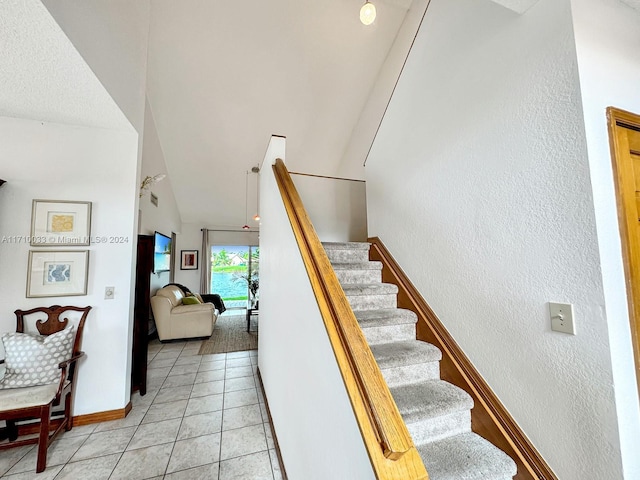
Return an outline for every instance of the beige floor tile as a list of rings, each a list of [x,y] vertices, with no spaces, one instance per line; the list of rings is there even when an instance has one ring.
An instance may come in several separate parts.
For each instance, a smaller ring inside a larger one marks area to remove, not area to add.
[[[191,394],[191,398],[202,396],[206,396],[210,395],[223,393],[225,382],[223,381],[215,381],[213,382],[200,383],[194,385]]]
[[[256,453],[231,459],[220,462],[220,469],[219,480],[273,480],[273,475],[269,455],[267,451]]]
[[[175,361],[178,357],[180,352],[178,351],[165,351],[163,350],[156,354],[156,355],[152,363],[164,360],[173,360]],[[151,364],[150,367],[154,367]],[[166,365],[161,365],[164,366],[168,366]]]
[[[260,411],[259,404],[251,405],[233,408],[225,408],[223,411],[223,420],[222,429],[223,431],[250,426],[252,425],[263,424],[262,416]]]
[[[196,373],[191,373],[187,374],[171,376],[168,376],[164,382],[161,388],[167,388],[193,384],[195,380]]]
[[[81,435],[83,436],[71,437],[65,439],[59,438],[49,446],[47,454],[47,467],[52,467],[58,465],[63,465],[71,459],[81,446],[82,444],[86,442],[89,435]],[[37,459],[37,448],[31,448],[27,454],[8,471],[9,475],[26,472],[31,472],[35,474]]]
[[[264,403],[260,403],[261,415],[262,413],[263,421],[266,422],[270,422],[269,414],[265,404]]]
[[[221,410],[223,409],[223,394],[216,394],[214,395],[210,395],[199,397],[189,399],[185,413],[185,416],[195,415],[210,412]]]
[[[157,354],[154,358],[148,365],[148,371],[163,368],[171,368],[174,364],[177,357],[172,355],[169,357],[160,357],[161,354]]]
[[[69,463],[65,465],[57,476],[55,480],[107,480],[115,467],[121,455],[122,454],[116,454]]]
[[[147,380],[159,378],[166,378],[169,374],[172,368],[171,366],[165,366],[167,367],[149,368],[147,371]]]
[[[271,426],[268,422],[263,424],[265,431],[265,437],[266,435],[267,445],[268,449],[274,449],[275,447]]]
[[[177,439],[182,440],[189,438],[221,432],[223,411],[217,411],[191,416],[187,416],[182,419],[182,423],[180,427]]]
[[[195,467],[218,461],[220,450],[220,433],[213,434],[177,441],[175,444],[167,470],[167,474]]]
[[[180,417],[175,419],[140,425],[126,449],[130,450],[149,447],[149,446],[175,442],[182,420]]]
[[[267,450],[266,438],[262,424],[251,426],[232,430],[222,431],[220,459],[224,460],[236,457]]]
[[[28,446],[18,447],[2,451],[0,455],[0,476],[4,474],[8,471],[24,457],[30,450],[34,448],[33,444]]]
[[[199,371],[196,376],[195,382],[196,384],[201,383],[206,383],[208,382],[224,380],[225,376],[225,372],[223,368],[219,370],[205,371]]]
[[[269,452],[274,479],[275,480],[282,480],[283,478],[282,472],[278,457],[277,458],[277,453],[275,449],[270,449]]]
[[[224,353],[217,353],[219,354],[214,354],[202,355],[202,362],[205,363],[205,362],[218,361],[222,360],[223,362],[226,358],[226,354]]]
[[[237,358],[227,359],[226,363],[226,367],[228,368],[232,367],[251,366],[251,360],[249,356],[245,356],[247,357]]]
[[[253,388],[256,386],[253,377],[243,377],[230,379],[225,380],[224,391],[228,392]]]
[[[179,386],[175,387],[164,388],[160,390],[153,400],[153,404],[166,403],[189,399],[191,391],[191,386]]]
[[[224,408],[231,408],[255,404],[259,404],[257,392],[255,388],[249,388],[251,389],[240,390],[229,392],[224,395]]]
[[[179,365],[174,365],[169,374],[170,376],[179,375],[183,375],[197,372],[200,364],[194,363],[191,364]]]
[[[201,361],[201,356],[197,355],[193,355],[195,356],[191,356],[179,357],[176,361],[175,365],[180,365],[197,364],[199,365]]]
[[[125,452],[120,459],[109,480],[141,480],[163,475],[164,474],[172,452],[173,444],[164,444]]]
[[[120,453],[124,451],[135,432],[137,427],[136,426],[94,433],[90,435],[86,441],[73,456],[72,461],[78,461],[90,458],[108,455],[116,453]]]
[[[176,418],[181,418],[184,414],[188,401],[186,400],[180,400],[178,401],[156,404],[152,404],[141,423],[142,424],[151,423]]]
[[[252,366],[248,366],[244,367],[227,367],[225,373],[225,378],[227,379],[238,378],[242,377],[253,376],[254,372]]]
[[[169,474],[164,477],[165,480],[217,480],[219,473],[219,464],[218,462],[201,466]]]
[[[58,439],[67,438],[78,436],[87,435],[93,433],[99,424],[96,423],[92,424],[79,426],[75,426],[69,431],[62,431],[58,437]]]
[[[226,358],[229,359],[245,358],[250,356],[250,355],[249,351],[239,351],[237,352],[230,352],[226,354]]]
[[[35,469],[31,472],[27,472],[19,473],[14,475],[10,475],[2,477],[3,479],[10,480],[53,480],[57,475],[63,467],[63,465],[59,465],[55,466],[49,466],[42,472],[36,475],[35,473]]]
[[[226,367],[226,362],[223,360],[219,361],[203,362],[199,365],[199,372],[207,371],[220,370],[224,370]]]

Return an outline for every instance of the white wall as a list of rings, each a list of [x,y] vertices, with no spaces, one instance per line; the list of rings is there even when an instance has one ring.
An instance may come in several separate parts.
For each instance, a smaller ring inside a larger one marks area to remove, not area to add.
[[[41,0],[79,52],[136,130],[142,135],[145,112],[145,97],[150,6],[148,0],[86,0],[79,2],[72,0]]]
[[[640,458],[637,454],[637,447],[640,443],[640,424],[636,378],[632,358],[633,353],[630,336],[627,300],[614,189],[612,166],[605,111],[608,106],[613,106],[640,114],[640,12],[616,0],[582,0],[572,2],[572,7],[589,159],[591,174],[605,298],[605,308],[609,333],[624,463],[625,478],[640,478]]]
[[[139,200],[140,220],[139,218],[138,233],[146,235],[153,235],[156,230],[170,237],[172,232],[179,233],[181,228],[181,220],[172,187],[171,178],[167,177],[153,185]],[[153,115],[147,101],[145,110],[144,133],[142,157],[142,164],[140,178],[144,179],[147,175],[152,177],[158,174],[167,174],[165,159],[155,126]],[[169,283],[169,272],[160,272],[151,276],[151,295],[158,289]],[[175,270],[179,269],[179,250],[176,245],[176,254],[173,259]],[[151,191],[158,197],[158,206],[152,204],[150,198]]]
[[[107,242],[65,249],[89,249],[88,295],[84,296],[35,298],[25,298],[28,252],[34,249],[24,240],[14,242],[0,241],[0,332],[15,331],[15,310],[56,304],[86,306],[93,306],[86,323],[83,340],[83,349],[87,354],[79,369],[74,415],[79,415],[123,408],[129,401],[130,312],[131,268],[135,243],[135,213],[137,154],[137,134],[133,132],[81,127],[10,118],[0,117],[0,143],[2,147],[2,176],[7,182],[0,191],[0,237],[27,237],[30,233],[32,199],[92,201],[92,237],[107,237]],[[105,286],[115,286],[115,300],[104,300]],[[127,238],[127,243],[111,243],[109,237]],[[37,250],[57,250],[53,247],[38,247]]]
[[[202,269],[205,261],[202,257],[202,234],[201,230],[204,226],[196,224],[186,223],[181,226],[181,232],[177,237],[176,245],[177,259],[175,281],[188,287],[192,292],[200,292],[200,281]],[[180,270],[180,250],[199,250],[198,266],[198,270]]]
[[[260,241],[261,255],[261,290],[259,352],[259,367],[288,478],[293,479],[375,479],[374,474],[360,433],[303,263],[270,166],[272,160],[276,157],[284,158],[284,139],[280,139],[281,153],[264,162],[267,167],[261,177],[261,202],[263,218]]]
[[[291,174],[292,178],[308,214],[321,241],[343,242],[348,241],[367,241],[366,185],[364,181],[353,180],[297,174]]]
[[[600,265],[569,0],[540,0],[522,16],[486,0],[433,0],[368,159],[366,171],[370,235],[379,235],[438,315],[557,474],[563,480],[591,478],[622,478],[609,340]],[[572,302],[575,308],[577,337],[550,331],[548,301]]]

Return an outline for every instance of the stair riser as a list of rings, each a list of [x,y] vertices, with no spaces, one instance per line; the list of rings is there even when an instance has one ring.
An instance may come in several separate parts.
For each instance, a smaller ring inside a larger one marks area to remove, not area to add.
[[[372,345],[395,342],[400,341],[415,340],[416,336],[416,328],[414,324],[408,324],[404,325],[395,325],[376,327],[368,327],[362,329],[365,336],[369,344]]]
[[[381,270],[335,270],[336,276],[341,284],[360,284],[381,283]]]
[[[445,438],[463,433],[467,433],[471,431],[471,419],[470,410],[466,410],[439,417],[431,418],[406,425],[415,444],[422,444],[444,439]]]
[[[331,263],[342,263],[361,262],[365,262],[369,260],[368,256],[369,254],[368,250],[358,249],[354,250],[342,249],[327,249],[326,252],[329,259]]]
[[[389,368],[381,370],[384,378],[387,384],[390,388],[411,383],[418,379],[423,380],[440,378],[440,362],[426,362],[419,364]]]
[[[395,308],[397,303],[397,294],[382,294],[380,295],[347,295],[347,298],[351,307],[354,311],[361,310],[370,310],[390,308]]]

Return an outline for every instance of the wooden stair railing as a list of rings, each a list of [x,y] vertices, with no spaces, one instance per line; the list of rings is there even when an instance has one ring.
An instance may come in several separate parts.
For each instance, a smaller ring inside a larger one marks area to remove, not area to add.
[[[472,412],[472,430],[491,442],[505,452],[516,462],[518,471],[513,480],[557,480],[557,477],[514,420],[430,307],[378,237],[372,237],[367,240],[371,243],[370,260],[380,261],[383,265],[382,282],[398,285],[398,307],[413,311],[418,317],[416,338],[437,346],[442,351],[441,370],[441,378],[461,388],[471,395],[474,401]]]
[[[377,479],[382,480],[428,480],[427,472],[361,330],[318,237],[283,161],[278,158],[272,169],[304,263],[355,415]]]

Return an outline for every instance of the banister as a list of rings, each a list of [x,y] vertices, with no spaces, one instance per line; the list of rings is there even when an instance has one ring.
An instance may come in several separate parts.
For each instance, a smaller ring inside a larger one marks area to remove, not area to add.
[[[371,351],[306,211],[285,165],[281,159],[277,159],[273,167],[275,178],[314,293],[356,418],[377,479],[420,480],[428,478],[426,470]]]

